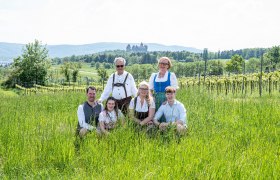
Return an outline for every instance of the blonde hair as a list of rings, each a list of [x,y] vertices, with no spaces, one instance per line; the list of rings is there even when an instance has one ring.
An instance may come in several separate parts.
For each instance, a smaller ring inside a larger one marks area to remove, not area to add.
[[[161,60],[167,60],[168,62],[168,68],[169,70],[172,66],[172,64],[171,60],[167,57],[161,57],[160,59],[159,57],[158,63],[158,67],[159,65]]]
[[[143,81],[139,83],[138,88],[137,96],[139,96],[140,95],[139,90],[140,87],[144,85],[145,86],[148,88],[148,92],[145,98],[148,105],[150,106],[153,99],[151,95],[150,96],[150,91],[149,84],[145,81]]]

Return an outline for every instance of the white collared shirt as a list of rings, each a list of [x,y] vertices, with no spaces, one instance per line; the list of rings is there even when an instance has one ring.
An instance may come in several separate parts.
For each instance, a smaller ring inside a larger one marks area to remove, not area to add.
[[[83,108],[84,108],[84,104],[80,104],[82,105],[79,105],[77,112],[78,120],[80,127],[88,129],[92,128],[92,125],[91,125],[87,123],[86,124],[84,111]],[[101,104],[100,103],[101,107],[101,112],[103,109],[103,105]],[[97,105],[96,103],[95,105]]]
[[[104,90],[99,100],[101,101],[101,102],[105,100],[109,97],[111,93],[114,98],[119,100],[125,98],[125,91],[123,87],[116,87],[116,86],[112,89],[113,78],[113,74],[112,73],[108,80]],[[130,74],[129,74],[126,81],[125,85],[127,93],[127,97],[132,96],[136,97],[137,93],[138,90],[137,90],[135,82],[133,76]],[[123,83],[128,72],[124,71],[125,72],[121,75],[118,75],[116,71],[114,74],[115,74],[115,78],[114,83]]]
[[[123,115],[119,109],[118,112],[118,118],[117,118],[116,112],[114,111],[111,112],[103,110],[99,115],[99,122],[103,122],[107,124],[111,122],[114,122],[115,123],[119,117],[119,120],[121,117],[122,119]]]
[[[135,110],[138,112],[148,112],[148,103],[147,103],[145,98],[142,107],[141,104],[141,99],[138,95],[137,100],[137,102]],[[130,102],[129,109],[134,110],[134,106],[135,98],[133,98]],[[154,108],[155,110],[155,103],[152,98],[150,104],[149,108]]]
[[[187,119],[186,110],[183,104],[176,100],[175,100],[173,105],[171,107],[168,103],[168,102],[165,104],[160,106],[160,107],[156,113],[154,119],[159,120],[163,114],[165,117],[167,122],[175,122],[176,120],[180,120],[185,124],[183,125],[187,126]]]
[[[164,76],[165,77],[159,78],[159,72],[157,73],[152,73],[152,74],[149,80],[149,85],[151,90],[154,90],[154,78],[156,74],[157,76],[155,80],[157,82],[164,82],[168,80],[168,72],[170,71],[167,71]],[[170,80],[171,86],[177,89],[179,88],[177,79],[175,73],[172,73],[171,71]]]

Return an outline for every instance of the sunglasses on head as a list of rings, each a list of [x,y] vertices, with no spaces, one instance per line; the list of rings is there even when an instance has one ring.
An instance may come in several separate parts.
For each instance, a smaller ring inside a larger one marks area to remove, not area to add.
[[[116,65],[117,68],[124,67],[124,65]]]

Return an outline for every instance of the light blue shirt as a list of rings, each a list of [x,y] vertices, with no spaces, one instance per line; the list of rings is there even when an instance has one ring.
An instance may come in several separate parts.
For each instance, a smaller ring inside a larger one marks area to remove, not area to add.
[[[154,119],[158,120],[160,119],[162,115],[164,115],[166,119],[166,122],[175,122],[177,120],[181,120],[187,128],[187,119],[186,110],[183,104],[176,100],[175,100],[173,105],[171,107],[168,103],[168,102],[165,104],[160,106],[160,107],[156,113]]]

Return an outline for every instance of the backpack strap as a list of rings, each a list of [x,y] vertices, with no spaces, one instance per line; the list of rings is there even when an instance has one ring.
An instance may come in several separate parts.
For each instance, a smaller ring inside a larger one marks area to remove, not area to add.
[[[136,110],[137,99],[138,97],[137,95],[134,99],[134,110]]]
[[[128,72],[123,83],[123,87],[125,92],[125,96],[127,99],[127,91],[125,85],[126,81],[128,77],[129,73]]]
[[[118,86],[118,87],[122,86],[124,88],[125,94],[126,99],[127,97],[127,91],[125,85],[126,81],[128,77],[129,73],[128,72],[125,78],[123,83],[114,83],[115,78],[115,74],[113,74],[112,88],[112,92],[114,87],[114,86]]]
[[[113,76],[112,85],[112,92],[114,87],[115,74],[114,72]]]

